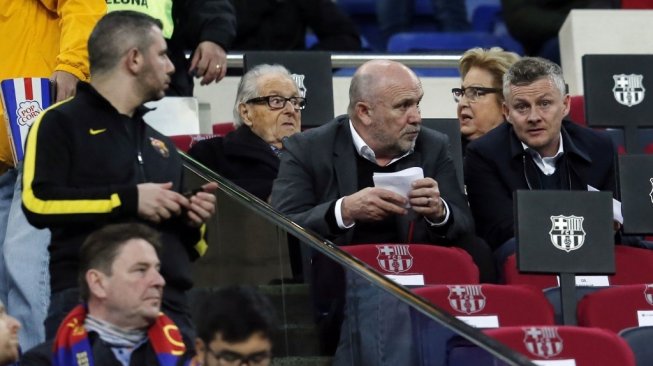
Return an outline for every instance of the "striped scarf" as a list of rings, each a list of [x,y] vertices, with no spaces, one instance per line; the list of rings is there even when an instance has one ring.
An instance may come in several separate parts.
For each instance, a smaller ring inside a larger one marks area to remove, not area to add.
[[[93,366],[94,364],[91,345],[84,324],[87,313],[86,305],[80,304],[67,315],[58,330],[54,341],[52,366]],[[155,322],[148,330],[148,339],[157,357],[160,366],[175,366],[186,349],[177,326],[161,312]]]

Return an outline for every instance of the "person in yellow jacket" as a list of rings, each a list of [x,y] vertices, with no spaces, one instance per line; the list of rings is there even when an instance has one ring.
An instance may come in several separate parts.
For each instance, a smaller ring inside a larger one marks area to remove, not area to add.
[[[44,77],[52,79],[56,86],[56,102],[73,96],[78,80],[89,81],[87,41],[91,31],[99,18],[107,12],[106,0],[0,0],[0,80],[21,77]],[[43,325],[49,301],[48,245],[50,241],[49,230],[38,230],[27,223],[21,208],[20,164],[14,164],[2,108],[0,106],[0,299],[6,306],[7,312],[19,320],[23,325],[19,334],[21,349],[26,350],[42,342],[45,334]]]

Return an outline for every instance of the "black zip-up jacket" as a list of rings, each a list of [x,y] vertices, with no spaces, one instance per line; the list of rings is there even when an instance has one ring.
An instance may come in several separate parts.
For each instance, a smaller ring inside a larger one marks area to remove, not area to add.
[[[139,218],[137,184],[146,182],[159,183],[173,182],[173,189],[179,192],[182,186],[182,165],[180,157],[170,140],[147,125],[141,117],[149,110],[141,105],[132,118],[121,114],[88,83],[79,82],[75,97],[44,112],[30,129],[24,163],[23,196],[23,210],[29,222],[35,227],[51,229],[50,258],[51,288],[53,293],[69,288],[77,288],[78,252],[82,243],[91,232],[107,224],[134,221],[144,223],[160,231],[163,244],[161,256],[161,271],[167,283],[164,298],[170,299],[192,286],[190,262],[196,256],[195,245],[200,241],[200,230],[187,226],[183,217],[169,219],[157,225]]]

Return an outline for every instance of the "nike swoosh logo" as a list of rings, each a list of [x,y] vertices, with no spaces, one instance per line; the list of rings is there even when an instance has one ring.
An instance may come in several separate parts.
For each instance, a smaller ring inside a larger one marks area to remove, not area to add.
[[[106,127],[105,129],[89,129],[89,133],[92,135],[96,135],[102,133],[106,131]]]

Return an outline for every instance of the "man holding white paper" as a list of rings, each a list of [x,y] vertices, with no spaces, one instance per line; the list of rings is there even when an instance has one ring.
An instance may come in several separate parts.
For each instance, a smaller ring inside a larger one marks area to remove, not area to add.
[[[448,141],[445,135],[422,127],[419,104],[424,96],[419,78],[407,67],[394,61],[375,60],[362,64],[351,80],[349,112],[320,127],[292,136],[285,141],[279,173],[274,183],[271,198],[271,204],[301,226],[312,230],[339,245],[362,243],[429,243],[441,245],[462,245],[458,239],[473,231],[473,224],[466,200],[459,187],[453,162],[447,151]],[[406,307],[367,284],[352,285],[356,278],[348,278],[347,298],[349,303],[374,304],[376,309],[392,309],[392,316],[357,310],[346,309],[345,322],[356,317],[364,330],[357,340],[344,329],[334,363],[368,365],[394,364],[413,365],[415,353],[410,342],[410,329]],[[314,257],[312,261],[313,285],[316,290],[316,306],[319,314],[326,314],[337,305],[337,299],[320,296],[329,292],[338,293],[344,281],[340,270],[322,257]],[[390,189],[376,186],[373,177],[377,173],[403,174],[407,168],[419,168],[424,177],[411,180],[407,192],[400,194]],[[490,254],[469,245],[464,247],[479,263]],[[360,344],[360,353],[348,348],[352,344]],[[386,336],[392,337],[392,347],[379,346],[390,344]]]
[[[448,140],[443,134],[422,128],[419,104],[423,96],[422,86],[416,75],[409,68],[399,63],[381,60],[369,62],[360,67],[352,79],[348,115],[341,116],[323,126],[289,138],[285,143],[279,174],[272,191],[272,204],[300,225],[313,230],[340,245],[356,243],[385,242],[453,244],[460,235],[473,230],[473,223],[465,197],[458,187],[455,169],[447,150]],[[387,189],[373,186],[373,173],[395,173],[410,167],[422,167],[424,177],[411,182],[412,188],[407,195],[401,195]],[[407,203],[417,215],[408,215]]]

